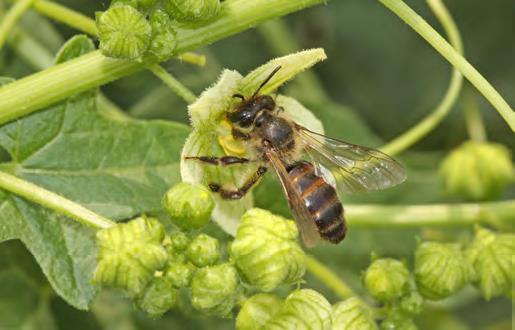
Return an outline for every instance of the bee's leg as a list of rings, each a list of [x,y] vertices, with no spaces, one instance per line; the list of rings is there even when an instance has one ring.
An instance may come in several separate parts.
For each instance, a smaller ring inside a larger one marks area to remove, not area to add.
[[[206,156],[188,156],[184,158],[187,160],[195,160],[203,162],[208,164],[215,165],[224,165],[242,164],[251,162],[251,160],[250,159],[231,156],[216,157]]]
[[[261,165],[256,172],[249,178],[246,181],[240,188],[233,190],[226,189],[222,188],[220,184],[215,183],[211,183],[207,186],[214,192],[219,193],[222,198],[232,200],[240,199],[245,196],[245,195],[260,179],[267,171],[267,168]]]
[[[232,128],[231,132],[234,139],[239,140],[250,140],[251,136],[247,133],[241,131],[236,128]]]

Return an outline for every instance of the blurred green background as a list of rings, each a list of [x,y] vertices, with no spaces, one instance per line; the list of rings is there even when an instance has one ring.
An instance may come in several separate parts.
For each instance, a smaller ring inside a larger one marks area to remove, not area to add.
[[[384,7],[374,0],[333,0],[326,4],[291,15],[283,20],[300,48],[324,47],[329,59],[318,65],[305,77],[289,83],[281,92],[298,98],[323,120],[328,134],[354,143],[376,146],[395,137],[416,123],[434,108],[445,92],[450,76],[451,66],[415,33]],[[0,244],[0,329],[5,329],[2,324],[18,325],[13,328],[40,329],[231,329],[234,321],[193,317],[194,312],[170,312],[162,319],[152,320],[133,309],[129,302],[112,292],[103,292],[90,313],[74,310],[54,294],[33,260],[20,242]],[[455,19],[464,43],[466,57],[498,90],[510,104],[515,104],[515,42],[514,5],[513,0],[446,0],[445,4]],[[384,192],[349,198],[346,202],[420,203],[460,201],[443,194],[436,175],[439,162],[447,152],[467,139],[463,113],[462,97],[440,126],[399,158],[409,169],[409,181],[401,186]],[[416,230],[354,230],[340,246],[320,246],[311,252],[361,292],[360,273],[369,264],[370,251],[404,259],[411,265],[417,237],[462,241],[471,236],[471,230],[420,231]],[[198,94],[215,81],[222,68],[230,68],[245,73],[274,57],[285,54],[275,49],[266,33],[274,33],[260,27],[232,37],[197,51],[207,56],[207,64],[203,69],[173,59],[163,66]],[[458,295],[438,303],[431,304],[417,321],[421,329],[511,329],[512,302],[505,297],[484,302],[474,289],[468,288]],[[187,123],[186,104],[150,73],[142,72],[102,87],[102,92],[132,116],[144,119],[164,118]],[[22,30],[40,44],[43,52],[33,54],[36,58],[44,53],[54,54],[64,41],[76,33],[68,27],[52,22],[32,12],[24,16],[21,24]],[[461,95],[468,93],[476,101],[485,122],[489,140],[502,143],[513,149],[515,145],[513,134],[499,114],[466,82]],[[0,72],[4,75],[19,78],[39,70],[31,58],[21,56],[15,39],[10,46],[0,52]],[[288,215],[280,189],[271,177],[256,190],[257,205]],[[93,17],[94,12],[108,7],[108,1],[62,0],[59,2]],[[408,4],[430,22],[438,31],[444,33],[424,1],[408,0]],[[332,303],[338,298],[319,282],[307,275],[309,285],[323,292]],[[510,187],[502,198],[515,198],[515,187]],[[314,79],[318,87],[308,84]]]

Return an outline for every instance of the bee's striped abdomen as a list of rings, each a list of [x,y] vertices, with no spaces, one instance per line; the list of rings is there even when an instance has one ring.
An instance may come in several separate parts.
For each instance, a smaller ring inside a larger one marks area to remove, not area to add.
[[[325,181],[323,177],[316,175],[314,166],[308,162],[302,161],[293,164],[288,167],[288,172],[291,180],[294,184],[303,200],[317,227],[322,238],[333,243],[338,243],[345,237],[346,229],[343,213],[343,206],[339,200],[335,188]]]

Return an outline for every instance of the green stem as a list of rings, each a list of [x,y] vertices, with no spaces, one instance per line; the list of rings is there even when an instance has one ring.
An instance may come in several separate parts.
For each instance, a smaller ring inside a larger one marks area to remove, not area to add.
[[[0,171],[0,188],[20,196],[28,200],[39,204],[71,218],[81,223],[97,229],[103,229],[115,225],[115,222],[99,215],[87,209],[82,206],[63,197],[53,192],[47,190],[43,188],[4,172]]]
[[[418,33],[473,84],[493,106],[500,114],[508,124],[513,131],[515,131],[515,113],[508,104],[502,97],[480,73],[441,36],[421,17],[401,0],[378,0],[384,5],[396,14],[406,23],[414,29]]]
[[[355,228],[409,228],[432,227],[448,227],[471,226],[476,224],[487,223],[498,226],[507,227],[512,226],[515,222],[515,200],[483,203],[443,204],[417,205],[401,205],[397,206],[385,205],[348,205],[346,208],[346,215],[350,227]]]
[[[189,104],[193,103],[196,99],[196,96],[186,87],[161,66],[158,64],[150,64],[147,68],[155,75],[165,83],[168,87]]]
[[[95,51],[16,81],[0,88],[0,125],[43,108],[77,93],[99,86],[141,70],[150,63],[122,60],[105,57],[99,51]],[[324,0],[271,0],[265,1],[243,0],[229,0],[223,2],[221,14],[217,19],[203,26],[195,28],[179,27],[177,31],[177,56],[184,53],[247,29],[273,17],[286,15],[295,11],[324,2]]]
[[[20,0],[13,5],[3,18],[0,24],[0,49],[2,48],[8,37],[11,30],[16,23],[26,10],[27,11],[35,0]]]
[[[306,263],[307,269],[311,274],[319,279],[328,287],[333,291],[341,298],[345,300],[351,297],[358,297],[356,293],[341,279],[330,269],[312,256],[306,255]]]
[[[97,36],[97,30],[95,21],[88,17],[80,13],[61,5],[54,2],[43,0],[39,0],[34,3],[34,9],[46,16],[64,24],[74,28],[78,30],[89,34],[93,36]]]
[[[187,63],[201,67],[204,67],[206,63],[206,56],[192,52],[187,52],[176,57],[178,59]]]
[[[481,117],[480,111],[476,102],[474,96],[471,91],[467,91],[464,95],[463,99],[464,101],[463,107],[467,129],[470,139],[475,141],[482,142],[487,140],[486,132],[483,121]]]
[[[405,150],[428,134],[443,120],[450,111],[455,103],[461,90],[463,78],[458,69],[453,69],[451,79],[445,95],[436,108],[432,112],[416,125],[385,145],[380,149],[384,152],[391,155],[397,154]],[[463,46],[459,32],[451,16],[441,1],[442,0],[428,0],[429,5],[444,28],[449,38],[451,44],[461,55],[463,52]]]

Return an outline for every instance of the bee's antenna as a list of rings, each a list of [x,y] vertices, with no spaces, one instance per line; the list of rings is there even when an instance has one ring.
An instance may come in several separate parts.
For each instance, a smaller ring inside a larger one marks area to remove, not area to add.
[[[259,92],[270,80],[281,68],[280,64],[279,66],[275,67],[274,69],[269,75],[260,85],[257,90],[256,90],[252,96],[252,97],[256,96]]]

